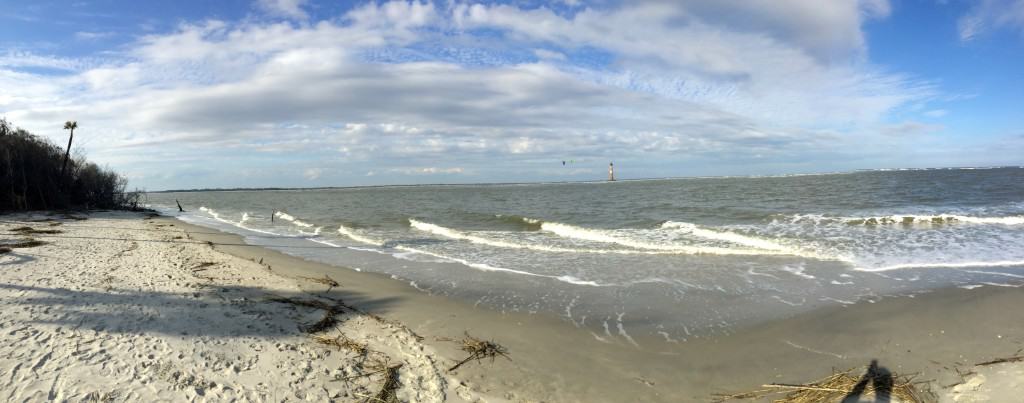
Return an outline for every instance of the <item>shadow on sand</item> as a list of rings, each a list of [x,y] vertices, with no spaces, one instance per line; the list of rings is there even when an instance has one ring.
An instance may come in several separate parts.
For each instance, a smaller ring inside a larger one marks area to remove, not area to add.
[[[178,294],[109,287],[106,291],[91,291],[6,284],[0,284],[0,290],[8,290],[21,297],[5,299],[2,304],[4,309],[29,311],[31,322],[113,333],[153,333],[179,336],[220,337],[257,336],[268,337],[282,337],[294,335],[323,316],[323,311],[313,308],[271,301],[271,298],[303,300],[312,300],[315,296],[305,293],[275,293],[261,288],[233,286],[221,287],[207,287],[196,285],[194,291]],[[336,289],[331,292],[331,299],[373,314],[382,314],[396,302],[396,298],[371,298],[361,293]],[[337,320],[344,321],[352,315],[341,315]]]
[[[873,389],[876,403],[890,403],[894,382],[892,374],[887,368],[878,366],[877,360],[872,360],[866,372],[850,392],[843,398],[842,403],[858,403],[869,383]]]

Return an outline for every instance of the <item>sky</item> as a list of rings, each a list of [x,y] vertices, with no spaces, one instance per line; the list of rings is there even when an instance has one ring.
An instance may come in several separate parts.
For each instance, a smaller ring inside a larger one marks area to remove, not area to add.
[[[0,0],[0,118],[63,145],[68,140],[63,122],[76,119],[75,148],[94,161],[123,173],[134,187],[150,190],[226,187],[305,187],[404,184],[601,180],[614,161],[618,178],[787,174],[887,168],[1024,165],[1024,0],[772,0],[494,1],[183,0],[171,1],[101,0]]]

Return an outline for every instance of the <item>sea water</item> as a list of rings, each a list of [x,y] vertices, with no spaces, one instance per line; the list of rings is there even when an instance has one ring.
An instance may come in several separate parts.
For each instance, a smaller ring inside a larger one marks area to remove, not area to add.
[[[558,315],[570,325],[587,328],[599,340],[635,343],[642,339],[673,342],[731,332],[740,326],[803,312],[823,305],[850,304],[896,295],[909,296],[943,287],[1016,287],[1024,282],[1024,168],[930,169],[768,177],[687,178],[581,183],[398,186],[304,190],[212,191],[148,194],[149,205],[190,222],[240,234],[249,243],[348,269],[382,273],[429,293],[445,295],[494,310]],[[186,207],[187,213],[177,213],[175,199]]]

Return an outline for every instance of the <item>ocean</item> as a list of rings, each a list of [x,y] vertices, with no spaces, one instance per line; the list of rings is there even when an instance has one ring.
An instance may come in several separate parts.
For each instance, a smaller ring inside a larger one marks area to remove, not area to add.
[[[586,328],[598,340],[634,343],[671,343],[733,332],[743,326],[793,315],[822,306],[872,301],[891,296],[911,297],[940,288],[1015,287],[1024,284],[1024,168],[960,168],[876,171],[767,177],[731,177],[622,180],[616,182],[398,186],[304,190],[208,191],[147,194],[149,206],[184,221],[242,235],[247,242],[349,270],[381,273],[428,293],[444,295],[492,310],[555,315],[571,326]],[[174,200],[179,200],[188,212],[178,213]]]

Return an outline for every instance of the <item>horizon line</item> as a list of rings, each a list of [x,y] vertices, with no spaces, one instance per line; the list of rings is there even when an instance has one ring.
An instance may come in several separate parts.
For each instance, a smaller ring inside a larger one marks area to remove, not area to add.
[[[606,179],[596,180],[541,181],[531,182],[490,182],[468,183],[441,183],[397,184],[334,186],[297,187],[278,187],[274,186],[262,187],[203,188],[181,189],[172,189],[149,191],[143,190],[142,193],[180,193],[212,191],[261,191],[350,189],[396,187],[445,186],[497,186],[520,185],[571,184],[584,184],[641,181],[693,179],[760,178],[786,177],[824,175],[834,175],[873,172],[911,171],[934,170],[967,170],[990,169],[1005,169],[1009,168],[1024,169],[1024,166],[1009,165],[1001,166],[985,166],[977,167],[967,166],[945,167],[909,168],[890,168],[856,169],[844,171],[797,173],[766,175],[729,175],[656,177],[621,179],[610,181]]]

